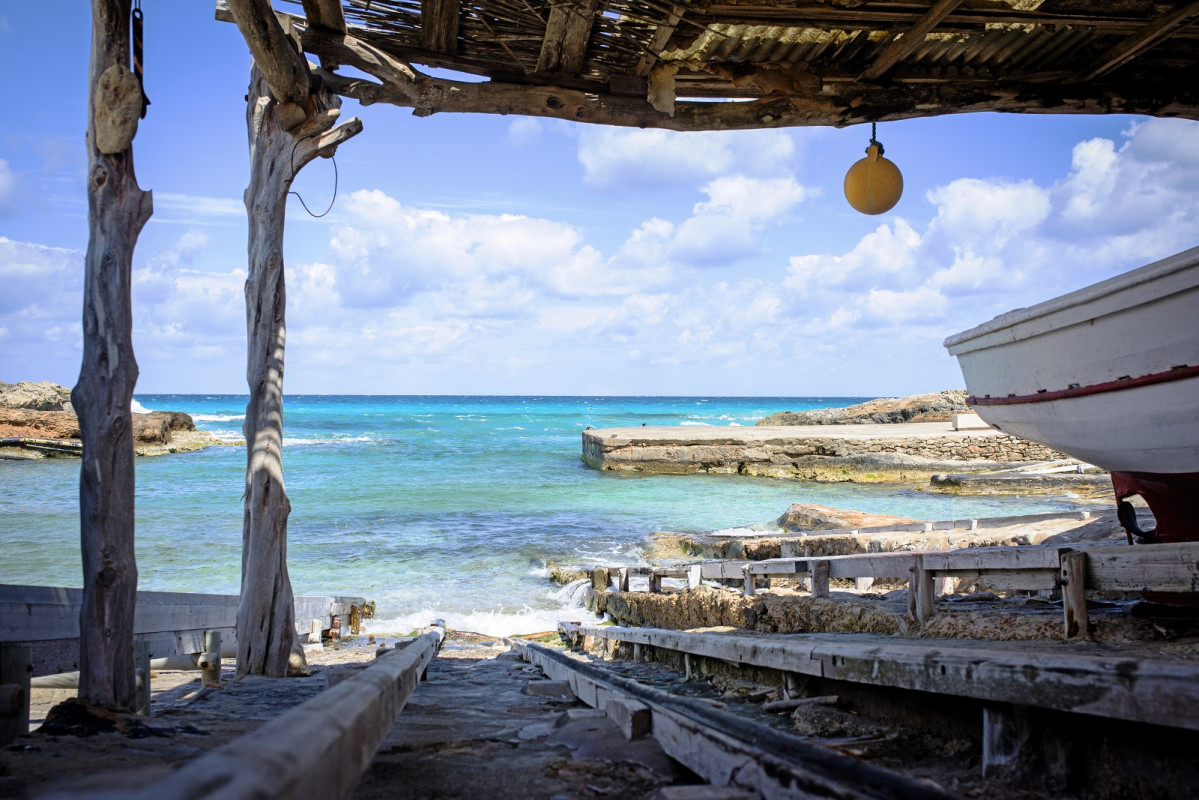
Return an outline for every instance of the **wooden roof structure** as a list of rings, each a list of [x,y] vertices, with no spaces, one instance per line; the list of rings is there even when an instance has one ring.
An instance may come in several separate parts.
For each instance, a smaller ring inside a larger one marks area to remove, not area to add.
[[[808,125],[835,126],[973,111],[1041,113],[1121,113],[1199,118],[1199,2],[1170,3],[1147,0],[588,0],[288,0],[275,6],[278,17],[295,31],[304,51],[321,59],[319,74],[335,92],[366,104],[382,102],[413,108],[418,117],[440,112],[522,114],[602,124],[682,130],[722,130]],[[217,18],[234,19],[222,2]],[[371,78],[348,73],[340,67],[354,67]]]

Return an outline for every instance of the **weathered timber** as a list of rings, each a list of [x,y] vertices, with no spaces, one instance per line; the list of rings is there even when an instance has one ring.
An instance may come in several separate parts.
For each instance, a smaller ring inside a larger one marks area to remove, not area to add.
[[[203,653],[212,652],[205,641],[207,633],[218,633],[222,638],[221,654],[227,658],[236,656],[236,617],[239,598],[235,595],[207,595],[167,592],[137,592],[133,623],[133,634],[149,642],[153,669],[197,669]],[[18,642],[32,647],[34,676],[43,676],[75,671],[79,665],[79,621],[82,593],[79,589],[34,586],[0,585],[0,642]],[[297,624],[305,630],[315,624],[322,630],[331,628],[333,616],[350,617],[347,609],[366,607],[363,597],[296,597],[294,607]]]
[[[98,128],[114,111],[114,101],[104,89],[103,74],[126,70],[130,57],[129,25],[131,0],[92,0],[93,27],[89,75],[88,162],[89,243],[85,260],[82,367],[71,402],[78,416],[83,447],[80,483],[80,514],[84,589],[80,613],[80,698],[94,705],[132,711],[135,698],[133,662],[133,601],[138,580],[134,548],[134,482],[131,401],[138,374],[132,346],[131,261],[138,235],[152,213],[152,196],[138,187],[133,163],[132,134],[119,152],[103,153],[97,143]]]
[[[82,443],[70,440],[62,440],[21,437],[0,438],[0,447],[20,447],[45,453],[81,456],[83,451]]]
[[[578,699],[604,711],[611,703],[632,700],[649,708],[654,737],[668,754],[714,785],[752,789],[769,798],[939,798],[949,796],[928,784],[915,781],[723,710],[696,698],[678,697],[630,679],[614,675],[594,665],[574,659],[564,653],[533,643],[513,640],[523,657],[554,679],[568,681]]]
[[[825,598],[829,596],[830,587],[831,567],[827,560],[821,560],[812,563],[809,570],[811,585],[811,593],[812,597]]]
[[[238,611],[238,676],[256,673],[279,677],[305,669],[295,630],[292,590],[286,564],[286,531],[290,506],[283,482],[282,437],[284,350],[286,333],[284,268],[282,250],[287,192],[297,172],[316,157],[331,155],[339,144],[362,130],[357,118],[334,128],[341,99],[322,87],[313,94],[313,110],[292,136],[277,119],[266,80],[255,64],[252,72],[247,111],[252,176],[244,197],[249,220],[248,275],[245,287],[248,337],[247,377],[250,393],[243,429],[247,445],[246,487],[244,504],[241,600]]]
[[[859,76],[859,80],[875,80],[886,74],[893,66],[913,52],[924,42],[924,37],[931,31],[961,4],[962,0],[937,0],[925,15],[920,18],[912,27],[893,40],[868,68]]]
[[[0,644],[0,687],[5,702],[0,705],[0,746],[6,746],[12,743],[17,737],[28,733],[29,725],[29,705],[31,674],[31,651],[28,646],[16,644]]]
[[[267,0],[227,0],[227,6],[274,98],[284,104],[294,104],[310,111],[311,77],[306,60],[284,28]],[[329,31],[323,25],[320,30]]]
[[[150,659],[150,646],[147,640],[138,638],[134,640],[134,655],[136,694],[135,711],[138,716],[148,716],[150,711],[151,692]]]
[[[132,800],[195,800],[209,797],[244,798],[348,797],[419,682],[421,674],[436,655],[444,636],[444,628],[430,627],[404,649],[390,651],[365,668],[256,730],[190,763],[150,785],[125,795]]]
[[[641,644],[710,658],[831,679],[1031,706],[1199,731],[1199,664],[1181,659],[1139,658],[1123,653],[1100,655],[1063,649],[1061,644],[916,640],[856,634],[808,634],[803,636],[688,632],[646,628],[583,626],[580,631],[586,637]]]
[[[420,30],[422,46],[432,52],[451,55],[457,53],[457,42],[460,19],[460,6],[458,0],[421,0],[421,23]]]
[[[1130,36],[1099,58],[1093,68],[1075,77],[1078,82],[1091,81],[1121,67],[1168,36],[1176,29],[1188,23],[1199,14],[1199,2],[1190,2],[1173,9]]]
[[[578,74],[583,65],[594,18],[601,0],[567,0],[552,4],[537,67],[538,73],[559,72]]]
[[[1061,577],[1064,617],[1064,637],[1069,638],[1081,635],[1086,637],[1088,630],[1088,613],[1086,597],[1086,566],[1088,558],[1086,552],[1072,552],[1061,555]]]
[[[671,4],[670,13],[665,22],[658,25],[647,49],[640,57],[633,71],[636,76],[645,77],[656,63],[660,54],[674,34],[687,11],[686,5]]]

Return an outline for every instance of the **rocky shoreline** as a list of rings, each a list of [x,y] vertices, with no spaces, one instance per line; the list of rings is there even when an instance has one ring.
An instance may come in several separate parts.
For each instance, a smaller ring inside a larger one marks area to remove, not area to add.
[[[70,447],[37,446],[37,441],[79,446],[80,442],[79,422],[70,400],[70,392],[67,388],[48,382],[22,382],[11,384],[0,382],[0,459],[30,460],[73,454]],[[209,432],[197,430],[191,417],[187,413],[172,411],[132,413],[134,449],[137,456],[150,456],[193,451],[224,443]]]
[[[1102,473],[1062,475],[1078,464],[1048,447],[991,429],[970,411],[962,389],[895,399],[878,399],[847,407],[780,412],[757,421],[754,426],[657,427],[590,429],[582,433],[582,461],[596,470],[653,474],[736,474],[835,483],[909,484],[930,491],[956,493],[1015,494],[1105,491],[1109,479]],[[1028,474],[1017,470],[1054,465],[1056,475]]]

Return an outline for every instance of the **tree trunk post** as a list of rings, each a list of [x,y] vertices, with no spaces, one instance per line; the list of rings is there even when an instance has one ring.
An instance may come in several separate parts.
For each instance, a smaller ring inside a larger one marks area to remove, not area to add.
[[[80,374],[71,401],[78,416],[83,447],[80,486],[81,543],[83,570],[83,595],[80,616],[80,698],[89,703],[116,710],[132,711],[136,700],[133,648],[133,629],[137,576],[134,548],[134,482],[131,401],[138,374],[132,346],[131,265],[136,238],[152,213],[152,195],[139,189],[134,170],[132,143],[142,108],[141,83],[128,68],[131,0],[92,0],[93,28],[89,75],[88,156],[89,243],[86,256],[83,310],[83,356]]]
[[[341,99],[321,87],[315,94],[316,111],[289,133],[280,123],[268,84],[256,66],[252,70],[247,109],[251,178],[244,197],[249,220],[248,275],[245,288],[248,337],[247,378],[250,394],[243,429],[247,446],[246,488],[244,501],[241,597],[237,617],[237,678],[256,673],[276,677],[307,672],[295,629],[294,602],[286,561],[287,520],[290,508],[283,481],[282,447],[284,350],[286,337],[283,244],[287,192],[298,170],[319,155],[331,155],[338,144],[362,130],[357,118],[333,129]]]

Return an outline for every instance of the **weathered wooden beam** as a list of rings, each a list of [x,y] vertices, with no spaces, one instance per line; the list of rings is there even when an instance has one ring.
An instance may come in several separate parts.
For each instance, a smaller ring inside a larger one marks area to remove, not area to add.
[[[279,21],[268,0],[224,0],[228,8],[274,98],[281,103],[292,103],[307,109],[311,92],[311,78],[307,62]]]
[[[1089,621],[1086,597],[1086,576],[1087,554],[1083,552],[1072,552],[1061,555],[1061,578],[1064,618],[1064,637],[1069,638],[1080,636],[1085,638],[1088,634]]]
[[[1063,649],[1060,643],[954,641],[948,646],[945,640],[903,640],[882,636],[847,636],[843,634],[806,634],[802,636],[772,634],[706,633],[588,625],[579,629],[583,637],[635,643],[731,662],[839,680],[1038,707],[1199,731],[1199,663],[1177,658],[1141,658],[1124,651],[1107,655]]]
[[[147,786],[123,794],[131,800],[193,800],[204,797],[247,798],[348,798],[414,690],[444,638],[444,628],[428,629],[402,650],[389,651],[367,667],[249,733],[193,761]]]
[[[924,41],[925,36],[931,31],[961,4],[962,0],[936,0],[927,13],[920,18],[911,28],[896,37],[892,41],[866,70],[861,73],[859,80],[868,81],[880,78],[899,62],[916,50]]]
[[[83,336],[82,368],[71,399],[78,416],[83,449],[79,494],[83,576],[80,624],[81,699],[99,706],[128,711],[134,708],[133,623],[137,575],[134,548],[134,482],[132,428],[130,405],[138,374],[132,343],[131,260],[139,233],[153,212],[152,196],[136,184],[132,145],[143,103],[140,83],[129,69],[131,0],[93,0],[87,140],[89,168],[87,178],[89,240],[85,262],[82,324]]]
[[[893,798],[949,798],[942,790],[927,783],[921,783],[724,710],[696,698],[684,698],[615,674],[542,645],[513,639],[523,658],[542,669],[549,678],[568,682],[576,697],[601,711],[616,706],[633,701],[651,712],[648,726],[665,752],[717,787],[749,788],[768,798]]]
[[[575,75],[580,72],[584,63],[588,42],[596,14],[600,5],[600,0],[560,0],[551,7],[536,69],[538,73],[560,72]]]
[[[340,0],[301,0],[307,22],[310,27],[343,34],[347,32],[347,28]]]
[[[670,7],[670,12],[664,23],[659,24],[649,45],[638,61],[633,71],[636,76],[645,77],[656,63],[662,50],[665,48],[687,12],[686,6],[673,3]]]
[[[331,155],[339,144],[360,132],[363,124],[355,118],[335,128],[341,99],[322,86],[310,97],[308,120],[295,129],[294,137],[276,116],[277,105],[269,98],[270,83],[255,61],[247,101],[251,178],[244,197],[249,222],[248,273],[245,290],[248,338],[247,377],[250,394],[243,425],[247,451],[244,504],[241,596],[237,616],[238,642],[237,677],[258,673],[278,677],[307,671],[295,629],[294,600],[286,560],[287,519],[291,510],[283,479],[282,440],[284,355],[286,335],[283,241],[287,192],[297,172],[319,155]]]
[[[903,30],[914,24],[926,13],[919,10],[882,9],[844,4],[807,4],[765,5],[716,3],[689,17],[698,24],[749,24],[830,27],[836,27],[844,30],[887,31]],[[1145,25],[1144,17],[1115,13],[1054,13],[1038,10],[1014,9],[997,5],[992,8],[974,6],[955,10],[940,27],[951,30],[979,30],[986,25],[1029,25],[1077,27],[1107,34],[1133,34]]]
[[[1121,42],[1106,53],[1088,70],[1076,77],[1079,82],[1089,82],[1119,68],[1172,34],[1179,28],[1188,23],[1199,13],[1199,0],[1182,5],[1163,15]]]
[[[422,47],[432,52],[448,55],[454,55],[458,49],[457,41],[459,28],[460,12],[459,0],[421,0],[420,22]]]
[[[334,34],[346,34],[347,28],[340,0],[302,0],[306,20],[308,27],[321,29]],[[324,68],[332,70],[337,68],[338,64],[330,59],[321,59],[320,64]]]
[[[811,584],[810,593],[813,598],[829,598],[830,566],[827,560],[813,561],[809,567]]]
[[[28,733],[29,725],[29,705],[32,669],[31,664],[31,651],[28,646],[16,644],[0,644],[0,686],[7,707],[0,705],[0,747],[6,747],[18,737]]]

